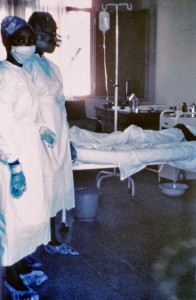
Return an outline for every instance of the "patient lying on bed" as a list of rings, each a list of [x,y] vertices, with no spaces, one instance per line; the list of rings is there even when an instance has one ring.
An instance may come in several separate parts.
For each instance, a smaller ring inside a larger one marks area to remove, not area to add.
[[[82,129],[75,126],[71,127],[69,131],[70,139],[75,146],[88,148],[89,149],[103,149],[107,150],[124,149],[132,147],[135,148],[142,148],[147,146],[150,147],[154,145],[161,144],[167,144],[179,142],[190,141],[196,141],[196,137],[184,124],[179,124],[172,128],[160,130],[145,130],[135,125],[131,125],[123,131],[117,131],[109,134],[107,133],[97,133]]]
[[[77,163],[111,164],[115,164],[119,166],[121,180],[126,178],[145,168],[148,165],[169,163],[169,164],[182,169],[196,171],[196,127],[186,126],[180,124],[173,128],[158,130],[145,130],[135,125],[131,125],[123,131],[116,131],[112,133],[96,133],[74,126],[69,129],[70,140],[76,148],[77,154]]]

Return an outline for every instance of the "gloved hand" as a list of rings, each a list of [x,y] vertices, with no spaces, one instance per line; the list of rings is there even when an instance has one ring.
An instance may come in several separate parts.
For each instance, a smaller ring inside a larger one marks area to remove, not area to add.
[[[54,133],[49,129],[43,126],[42,126],[40,130],[40,132],[41,140],[45,141],[48,145],[48,147],[54,148],[53,147],[56,142],[56,137],[55,133]]]
[[[26,182],[25,177],[22,171],[21,171],[17,173],[12,173],[11,176],[10,188],[11,194],[14,198],[18,198],[22,196],[22,195],[26,189]]]

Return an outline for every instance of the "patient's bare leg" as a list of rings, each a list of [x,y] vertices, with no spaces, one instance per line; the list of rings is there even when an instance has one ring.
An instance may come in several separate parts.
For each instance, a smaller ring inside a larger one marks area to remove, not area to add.
[[[178,124],[173,127],[180,129],[183,133],[185,137],[186,140],[189,141],[194,141],[196,140],[196,136],[194,136],[194,134],[183,124]]]

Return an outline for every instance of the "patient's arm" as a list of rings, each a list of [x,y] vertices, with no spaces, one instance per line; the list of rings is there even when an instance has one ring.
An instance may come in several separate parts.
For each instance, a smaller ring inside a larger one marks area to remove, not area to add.
[[[178,124],[173,127],[180,129],[183,133],[185,137],[186,140],[189,141],[196,141],[196,136],[183,124]]]

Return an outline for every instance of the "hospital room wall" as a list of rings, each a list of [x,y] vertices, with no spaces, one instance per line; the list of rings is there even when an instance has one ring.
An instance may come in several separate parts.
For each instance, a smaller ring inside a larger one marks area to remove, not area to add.
[[[195,83],[196,77],[196,29],[196,0],[158,0],[157,13],[157,39],[156,53],[155,100],[155,104],[173,104],[180,108],[181,108],[182,102],[187,102],[187,104],[191,104],[196,101],[196,87]]]
[[[149,18],[148,23],[148,59],[146,71],[145,89],[146,89],[145,93],[146,97],[142,101],[140,98],[140,104],[146,104],[146,102],[154,104],[155,76],[155,60],[156,52],[155,54],[156,46],[156,22],[157,0],[129,0],[125,1],[113,0],[100,0],[95,2],[95,10],[98,12],[102,10],[102,4],[104,5],[108,3],[131,3],[134,11],[144,10],[148,11]],[[88,116],[94,116],[95,112],[94,105],[98,106],[105,102],[105,97],[100,97],[96,96],[86,97],[86,110]],[[119,10],[123,10],[120,7]]]
[[[150,0],[148,1],[127,1],[133,4],[134,9],[149,9],[150,14],[149,31],[150,52],[147,86],[147,101],[156,104],[170,104],[175,105],[181,108],[182,102],[187,101],[188,105],[196,101],[196,90],[195,86],[196,70],[196,34],[195,36],[196,28],[196,0]],[[93,105],[99,104],[104,101],[93,97],[92,101],[88,101],[87,113],[93,114]],[[105,2],[101,0],[96,9],[101,9],[101,3]],[[107,3],[110,1],[104,1]],[[116,1],[111,1],[113,3]]]

